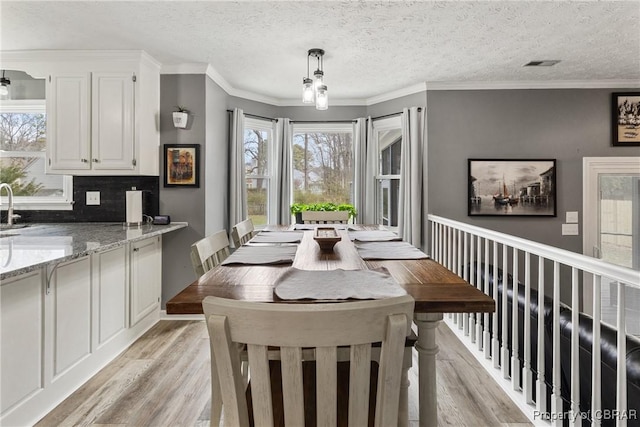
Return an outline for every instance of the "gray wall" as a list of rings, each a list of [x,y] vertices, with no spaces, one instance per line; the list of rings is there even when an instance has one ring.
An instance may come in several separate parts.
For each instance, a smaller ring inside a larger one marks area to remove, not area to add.
[[[188,228],[163,235],[163,274],[162,307],[171,298],[195,279],[189,255],[190,245],[205,235],[205,196],[207,183],[203,171],[207,169],[204,160],[207,154],[208,148],[205,143],[206,139],[206,104],[205,75],[161,75],[160,84],[161,88],[160,115],[161,146],[165,144],[200,144],[200,184],[200,188],[163,187],[164,177],[164,169],[163,149],[160,150],[160,214],[170,215],[173,222],[189,222]],[[177,129],[173,127],[172,114],[176,105],[182,105],[191,112],[187,129]]]
[[[596,156],[640,156],[640,147],[611,147],[611,93],[626,90],[588,89],[567,90],[491,90],[461,91],[428,91],[427,100],[429,175],[428,194],[431,213],[580,253],[582,248],[582,158]],[[467,158],[557,158],[557,217],[467,217]],[[566,211],[580,211],[580,236],[561,236],[561,225],[564,221]]]
[[[425,107],[427,102],[426,96],[426,92],[421,92],[409,95],[372,105],[367,108],[367,116],[375,117],[402,112],[402,109],[415,106],[421,107]]]

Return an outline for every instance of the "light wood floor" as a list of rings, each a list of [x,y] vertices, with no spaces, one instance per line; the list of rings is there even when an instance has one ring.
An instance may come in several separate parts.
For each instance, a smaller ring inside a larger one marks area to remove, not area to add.
[[[37,426],[188,426],[209,427],[210,374],[208,336],[204,321],[164,320],[159,322],[127,350],[92,378],[39,422]],[[526,417],[493,381],[445,325],[440,324],[437,337],[440,348],[438,359],[438,417],[440,426],[531,426]],[[412,427],[417,425],[418,414],[417,409],[417,357],[414,351],[414,365],[410,372],[410,385],[409,415]]]

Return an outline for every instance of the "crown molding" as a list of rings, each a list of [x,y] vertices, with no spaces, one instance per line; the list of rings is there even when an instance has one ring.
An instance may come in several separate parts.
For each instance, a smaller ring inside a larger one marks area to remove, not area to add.
[[[416,93],[423,92],[427,90],[427,86],[426,82],[422,82],[405,88],[403,88],[396,90],[383,94],[372,97],[366,99],[366,104],[367,106],[379,103],[398,98]]]
[[[546,81],[507,81],[497,82],[481,81],[459,82],[426,82],[426,90],[488,90],[523,89],[590,89],[623,88],[633,88],[640,87],[640,81],[636,80],[550,80]]]

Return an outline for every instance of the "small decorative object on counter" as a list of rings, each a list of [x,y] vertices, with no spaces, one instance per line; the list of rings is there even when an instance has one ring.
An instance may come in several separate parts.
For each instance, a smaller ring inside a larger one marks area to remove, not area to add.
[[[341,240],[341,236],[338,234],[337,230],[333,227],[317,227],[314,233],[314,238],[323,252],[329,252],[333,251],[335,244]]]
[[[176,106],[177,111],[172,113],[173,119],[174,127],[179,128],[186,128],[188,120],[189,112],[185,107],[181,106]]]

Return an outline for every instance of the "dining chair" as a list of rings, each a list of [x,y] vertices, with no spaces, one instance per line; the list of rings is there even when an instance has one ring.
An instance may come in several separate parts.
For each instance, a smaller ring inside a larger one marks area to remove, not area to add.
[[[253,237],[254,233],[254,226],[252,220],[249,218],[235,225],[232,229],[231,234],[231,238],[233,242],[235,248],[238,248],[249,241]]]
[[[410,295],[393,298],[352,302],[306,304],[260,303],[226,299],[209,296],[204,299],[203,308],[209,333],[212,358],[212,384],[220,384],[219,392],[212,387],[212,393],[221,392],[225,413],[225,426],[249,427],[251,417],[257,425],[274,426],[274,416],[272,387],[279,384],[272,384],[269,360],[275,353],[280,360],[282,380],[281,384],[284,420],[286,426],[303,426],[305,417],[303,371],[304,355],[310,352],[315,364],[316,389],[315,393],[317,426],[335,426],[338,418],[337,378],[338,364],[343,358],[349,359],[348,426],[368,425],[372,352],[372,343],[380,346],[375,399],[375,426],[384,427],[397,424],[405,342],[410,330],[414,301]],[[246,344],[251,374],[250,387],[252,396],[260,396],[251,400],[252,414],[250,416],[246,388],[240,373],[241,353],[237,344]]]
[[[302,211],[302,219],[303,223],[308,224],[325,224],[336,223],[347,224],[349,217],[349,212],[345,211]]]
[[[194,243],[191,247],[191,261],[197,277],[201,276],[206,272],[217,266],[230,255],[229,240],[225,231],[221,230]]]

